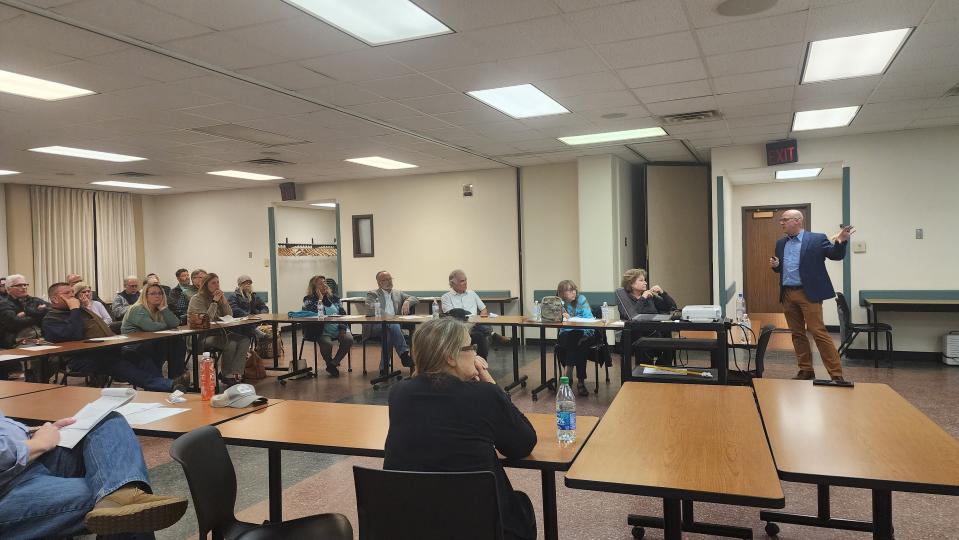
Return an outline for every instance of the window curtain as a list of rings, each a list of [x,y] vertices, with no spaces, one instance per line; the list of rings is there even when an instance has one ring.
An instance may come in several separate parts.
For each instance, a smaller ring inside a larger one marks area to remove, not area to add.
[[[133,200],[132,194],[126,193],[96,191],[95,196],[96,218],[96,243],[97,251],[96,266],[99,280],[97,290],[104,301],[111,302],[116,292],[122,289],[123,277],[137,274]]]
[[[31,295],[46,297],[48,285],[64,280],[68,273],[79,273],[86,280],[93,280],[95,275],[94,232],[94,191],[31,185],[30,192],[34,254],[34,281],[31,285]]]

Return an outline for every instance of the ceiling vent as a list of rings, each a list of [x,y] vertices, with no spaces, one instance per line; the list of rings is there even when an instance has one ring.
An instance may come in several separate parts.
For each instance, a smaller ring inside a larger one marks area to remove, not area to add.
[[[126,172],[112,173],[111,176],[116,176],[132,178],[139,178],[144,177],[155,176],[150,173],[139,172],[133,171],[128,171]]]
[[[281,165],[290,165],[294,164],[290,162],[272,158],[261,158],[245,161],[248,163],[258,165],[270,165],[274,166]]]
[[[721,112],[714,110],[709,110],[707,111],[703,111],[683,113],[661,116],[660,118],[662,125],[672,125],[713,120],[718,120],[722,118]]]

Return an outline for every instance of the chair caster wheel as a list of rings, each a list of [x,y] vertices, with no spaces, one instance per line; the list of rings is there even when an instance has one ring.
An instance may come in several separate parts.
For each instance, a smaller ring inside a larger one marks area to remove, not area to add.
[[[281,381],[278,382],[283,386],[287,385],[285,380],[281,380]]]
[[[403,379],[403,376],[401,375],[397,375],[396,380],[399,381]]]
[[[527,387],[527,383],[528,382],[524,381],[520,383],[521,388],[525,388]]]
[[[531,397],[532,401],[538,401],[538,396],[535,394],[534,393]]]
[[[350,368],[349,367],[348,372],[351,373],[353,372],[352,368]]]
[[[767,522],[765,527],[765,531],[768,536],[772,536],[774,537],[778,535],[780,531],[780,527],[775,523],[771,522]]]
[[[632,528],[631,533],[634,538],[638,540],[644,538],[645,534],[645,530],[643,527],[637,526]]]

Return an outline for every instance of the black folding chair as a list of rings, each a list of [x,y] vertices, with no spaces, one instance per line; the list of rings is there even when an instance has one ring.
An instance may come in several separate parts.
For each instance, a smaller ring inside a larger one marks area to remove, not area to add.
[[[893,356],[894,349],[893,344],[892,327],[885,323],[876,323],[854,324],[851,320],[851,314],[848,302],[842,293],[837,293],[837,307],[839,316],[841,344],[838,350],[840,357],[847,351],[855,339],[862,333],[871,334],[877,334],[876,338],[878,344],[878,334],[885,334],[886,352],[890,367],[894,367]],[[877,355],[874,359],[874,367],[879,368],[879,359]]]

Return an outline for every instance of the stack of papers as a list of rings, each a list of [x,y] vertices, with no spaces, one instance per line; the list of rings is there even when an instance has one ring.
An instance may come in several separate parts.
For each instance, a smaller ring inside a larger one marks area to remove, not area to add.
[[[77,421],[73,424],[60,429],[60,441],[58,446],[72,449],[95,426],[110,412],[132,401],[136,395],[136,391],[130,388],[103,388],[101,392],[101,397],[95,401],[86,405],[72,417]]]
[[[45,350],[56,349],[60,346],[48,345],[34,345],[36,346],[25,347],[21,347],[22,350],[33,351],[41,351]]]
[[[0,354],[0,362],[5,361],[22,359],[28,357],[25,355],[16,355],[4,354]]]
[[[189,410],[186,408],[180,408],[166,407],[161,403],[128,403],[116,409],[117,412],[124,416],[130,425],[142,425],[164,419]]]
[[[582,323],[591,322],[595,322],[600,320],[592,317],[587,318],[585,317],[570,317],[570,318],[565,321],[568,322],[584,322]]]
[[[128,339],[130,337],[126,335],[115,335],[113,336],[108,336],[104,337],[92,338],[86,341],[100,342],[104,342],[118,340]]]
[[[155,332],[155,333],[166,334],[178,334],[183,333],[188,331],[185,329],[171,329],[169,330],[164,330]]]

